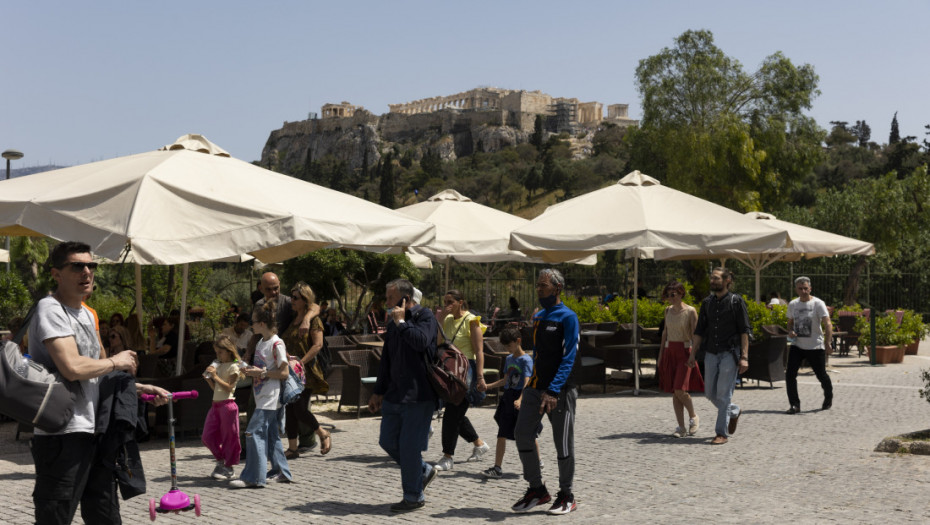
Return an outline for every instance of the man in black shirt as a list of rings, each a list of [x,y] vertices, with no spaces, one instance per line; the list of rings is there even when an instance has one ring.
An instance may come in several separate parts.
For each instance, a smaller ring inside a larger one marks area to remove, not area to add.
[[[710,288],[712,292],[702,303],[693,340],[694,351],[689,359],[689,366],[693,366],[697,351],[703,351],[705,368],[705,397],[717,407],[718,413],[715,428],[716,435],[711,443],[717,445],[726,443],[729,436],[735,432],[741,412],[740,408],[731,402],[737,376],[748,369],[748,355],[749,335],[751,331],[746,305],[741,296],[729,292],[729,287],[732,282],[732,274],[727,268],[715,268],[710,276]]]

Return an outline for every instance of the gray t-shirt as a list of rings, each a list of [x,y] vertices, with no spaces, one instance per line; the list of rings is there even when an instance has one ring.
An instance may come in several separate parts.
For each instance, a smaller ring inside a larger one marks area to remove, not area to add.
[[[47,296],[39,301],[29,327],[29,353],[34,360],[53,372],[57,369],[44,343],[52,338],[69,337],[75,338],[80,355],[99,360],[101,350],[97,336],[93,315],[87,307],[83,306],[78,310],[64,305],[52,296]],[[98,399],[98,378],[79,381],[80,387],[74,389],[76,394],[74,414],[71,421],[59,434],[78,432],[86,432],[93,433],[95,429],[95,409]],[[36,435],[50,435],[37,428]]]
[[[824,301],[812,296],[809,301],[803,302],[798,299],[792,300],[788,306],[787,317],[793,320],[793,328],[797,335],[794,345],[802,349],[811,350],[824,348],[824,336],[821,324],[822,318],[829,315]]]

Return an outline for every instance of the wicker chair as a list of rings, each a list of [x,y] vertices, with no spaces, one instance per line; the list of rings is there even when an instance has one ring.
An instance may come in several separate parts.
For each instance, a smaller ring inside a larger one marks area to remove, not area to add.
[[[574,383],[580,386],[586,384],[597,384],[601,385],[603,393],[606,393],[607,380],[605,358],[607,353],[604,349],[593,347],[583,340],[579,342],[578,354],[571,375]]]
[[[380,358],[371,350],[342,350],[338,352],[346,367],[342,369],[343,380],[341,394],[337,412],[341,411],[342,406],[357,406],[356,414],[359,419],[362,407],[367,406],[369,399],[373,393],[374,385],[380,366]]]

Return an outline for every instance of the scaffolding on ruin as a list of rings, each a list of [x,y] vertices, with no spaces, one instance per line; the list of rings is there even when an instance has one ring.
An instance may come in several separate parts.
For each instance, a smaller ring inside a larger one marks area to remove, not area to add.
[[[573,134],[577,127],[577,104],[563,100],[558,100],[549,106],[550,115],[546,118],[546,125],[547,131],[554,133],[559,133],[566,132]]]

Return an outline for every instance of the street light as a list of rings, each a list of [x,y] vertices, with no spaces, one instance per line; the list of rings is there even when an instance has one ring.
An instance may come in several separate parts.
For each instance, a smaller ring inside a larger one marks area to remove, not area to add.
[[[9,149],[2,152],[2,158],[6,159],[6,179],[9,180],[11,173],[10,160],[18,160],[24,157],[24,154],[17,150]],[[10,245],[10,237],[7,235],[5,242],[5,248],[9,255]],[[10,271],[10,263],[9,258],[6,263],[6,270],[8,274]]]

